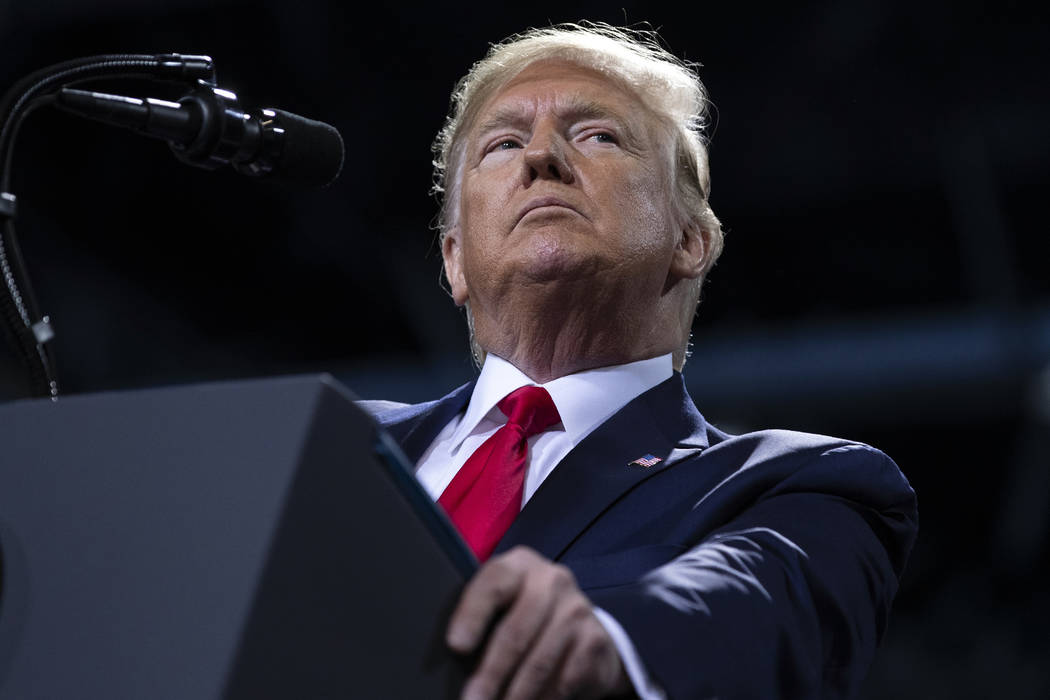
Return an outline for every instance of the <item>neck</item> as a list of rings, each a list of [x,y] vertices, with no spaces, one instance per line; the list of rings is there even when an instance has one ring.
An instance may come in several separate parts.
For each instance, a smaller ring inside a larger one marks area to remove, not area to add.
[[[680,342],[677,318],[662,312],[665,299],[653,309],[630,312],[617,302],[590,302],[584,306],[565,303],[564,299],[540,304],[533,296],[528,307],[508,310],[503,313],[486,313],[485,309],[471,308],[477,340],[482,348],[507,360],[537,383],[544,383],[569,374],[591,369],[634,362],[672,352]]]

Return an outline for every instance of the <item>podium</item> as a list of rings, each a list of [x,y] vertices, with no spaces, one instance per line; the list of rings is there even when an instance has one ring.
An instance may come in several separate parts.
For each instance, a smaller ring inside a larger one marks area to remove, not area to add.
[[[398,449],[337,381],[322,375],[77,396],[0,404],[0,699],[133,698],[436,698],[457,696],[467,674],[465,662],[447,650],[443,638],[447,618],[475,562],[452,528],[415,481]]]

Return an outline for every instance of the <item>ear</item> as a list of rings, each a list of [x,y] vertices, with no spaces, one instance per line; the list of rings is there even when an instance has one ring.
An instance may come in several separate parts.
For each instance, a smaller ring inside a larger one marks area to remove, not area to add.
[[[442,243],[442,252],[445,273],[450,285],[452,297],[457,306],[463,306],[469,299],[465,277],[463,272],[462,255],[462,247],[460,239],[460,231],[458,227],[453,227],[447,231]]]
[[[669,275],[675,281],[683,279],[696,279],[702,274],[706,261],[707,254],[710,247],[710,233],[700,228],[696,221],[688,221],[682,226],[681,237],[673,255]]]

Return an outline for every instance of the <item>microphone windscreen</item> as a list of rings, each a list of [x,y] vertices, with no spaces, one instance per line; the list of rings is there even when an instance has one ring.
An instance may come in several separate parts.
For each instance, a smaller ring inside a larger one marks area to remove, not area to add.
[[[316,187],[323,187],[334,181],[341,171],[344,157],[344,145],[340,134],[336,128],[326,123],[281,110],[273,109],[277,116],[277,123],[285,132],[283,149],[273,175],[282,179],[292,180]]]

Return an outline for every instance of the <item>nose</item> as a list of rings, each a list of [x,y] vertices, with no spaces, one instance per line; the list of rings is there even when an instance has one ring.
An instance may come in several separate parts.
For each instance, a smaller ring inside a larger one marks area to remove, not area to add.
[[[575,178],[566,153],[568,145],[555,129],[543,125],[535,130],[524,150],[524,182],[526,186],[537,180],[548,179],[557,180],[565,184],[571,184]]]

